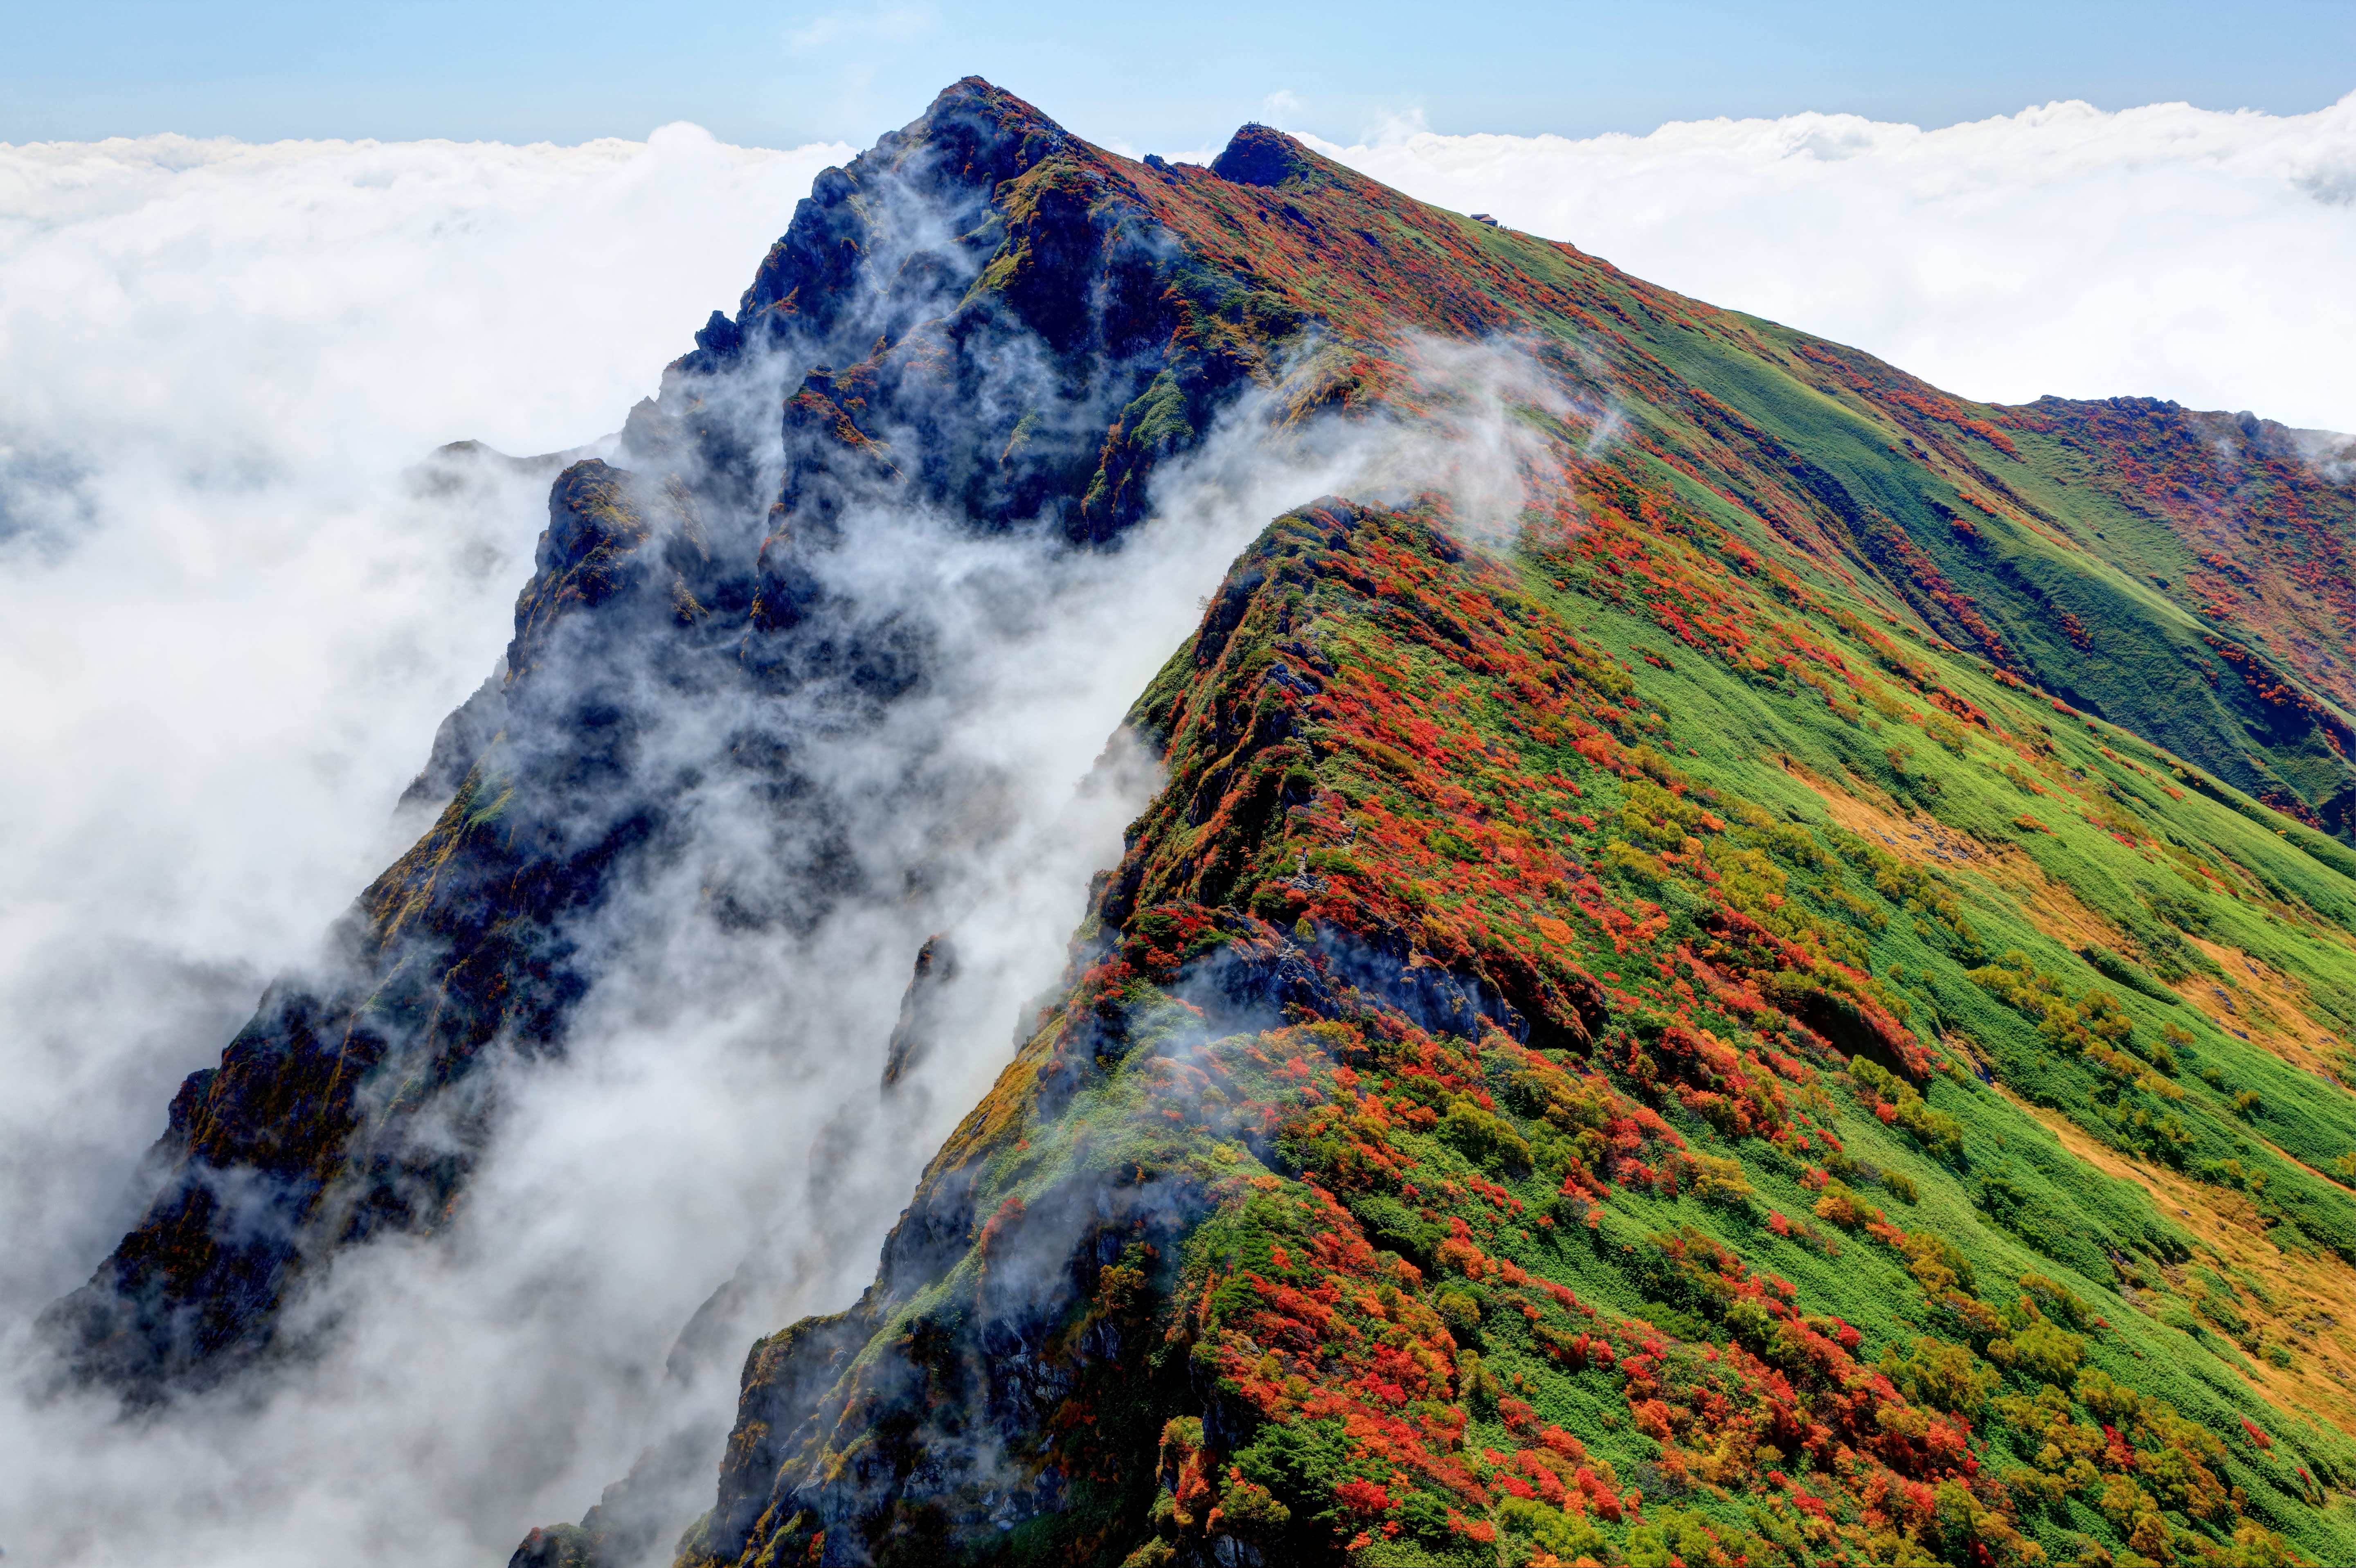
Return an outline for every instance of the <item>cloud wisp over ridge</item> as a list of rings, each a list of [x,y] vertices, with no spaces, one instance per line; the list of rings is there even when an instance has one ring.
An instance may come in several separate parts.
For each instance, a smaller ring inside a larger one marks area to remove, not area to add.
[[[0,855],[0,1337],[14,1352],[41,1305],[85,1277],[145,1198],[136,1163],[176,1080],[215,1059],[270,976],[313,952],[325,925],[399,848],[387,818],[441,717],[493,667],[546,509],[547,473],[482,464],[408,475],[439,443],[476,436],[526,453],[572,447],[615,430],[704,310],[728,301],[816,171],[848,150],[744,151],[678,126],[641,143],[557,147],[201,143],[180,137],[0,148],[0,347],[14,372],[0,395],[0,685],[12,694],[0,791],[13,827]],[[109,1513],[147,1484],[218,1556],[292,1560],[319,1493],[287,1491],[281,1545],[250,1534],[257,1497],[236,1479],[295,1449],[224,1443],[225,1429],[156,1425],[136,1439],[56,1406],[39,1423],[11,1403],[0,1547],[70,1556],[105,1545]],[[76,1501],[49,1488],[113,1467],[116,1488]],[[358,1363],[336,1372],[350,1398],[374,1375]]]

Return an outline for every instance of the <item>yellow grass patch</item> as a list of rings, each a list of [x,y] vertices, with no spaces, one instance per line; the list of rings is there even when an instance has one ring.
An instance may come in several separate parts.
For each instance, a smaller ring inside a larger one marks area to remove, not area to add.
[[[2274,1301],[2272,1308],[2245,1296],[2235,1304],[2235,1310],[2294,1352],[2297,1363],[2290,1371],[2276,1368],[2257,1358],[2244,1358],[2244,1376],[2271,1405],[2286,1413],[2325,1422],[2345,1430],[2356,1430],[2356,1271],[2334,1254],[2292,1258],[2273,1245],[2253,1204],[2241,1193],[2200,1184],[2173,1170],[2136,1160],[2095,1140],[2057,1111],[2031,1104],[2000,1087],[1999,1091],[2053,1134],[2067,1151],[2105,1174],[2132,1181],[2145,1190],[2159,1209],[2213,1252],[2223,1274],[2238,1268],[2259,1280]]]
[[[1836,784],[1787,757],[1778,759],[1786,773],[1818,795],[1833,822],[1878,844],[1896,858],[1982,876],[2009,894],[2025,916],[2039,931],[2073,949],[2094,944],[2123,950],[2131,946],[2117,929],[2083,902],[2067,884],[2050,878],[2031,858],[2017,848],[1991,847],[1925,816],[1901,813],[1887,795],[1859,779]]]
[[[2336,1078],[2334,1063],[2343,1048],[2336,1034],[2316,1022],[2302,986],[2291,976],[2260,963],[2241,950],[2193,936],[2194,944],[2226,973],[2223,982],[2205,974],[2189,976],[2177,989],[2222,1029],[2243,1035],[2299,1069],[2328,1078]]]

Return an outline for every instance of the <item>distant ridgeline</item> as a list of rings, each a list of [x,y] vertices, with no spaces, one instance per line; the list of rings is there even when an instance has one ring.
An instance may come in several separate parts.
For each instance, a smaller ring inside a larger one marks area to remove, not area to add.
[[[727,689],[787,710],[824,691],[854,724],[924,680],[927,651],[826,586],[873,505],[923,503],[985,529],[1038,523],[1095,546],[1143,517],[1147,479],[1232,406],[1416,429],[1454,417],[1451,343],[1488,342],[1527,372],[1510,411],[1526,506],[1512,542],[1483,544],[1446,501],[1314,500],[1270,524],[1131,715],[1164,754],[1168,780],[1096,892],[1063,993],[927,1172],[861,1301],[755,1343],[713,1506],[680,1541],[680,1563],[1518,1564],[2356,1562],[2356,1100],[2343,1085],[2356,1019],[2356,455],[2334,438],[2153,402],[1967,404],[1854,351],[1650,287],[1574,249],[1419,204],[1252,126],[1208,169],[1104,154],[976,80],[846,169],[824,174],[731,320],[716,316],[605,464],[564,472],[503,677],[452,720],[423,788],[455,795],[432,833],[362,897],[327,979],[291,981],[174,1104],[155,1208],[52,1324],[82,1370],[144,1396],[248,1359],[342,1241],[436,1224],[464,1193],[467,1146],[413,1136],[422,1116],[468,1128],[476,1066],[496,1051],[557,1051],[597,964],[588,917],[673,845],[679,776],[632,766],[651,690]],[[846,894],[823,873],[824,790],[779,784],[784,867],[712,898],[734,919],[792,925]],[[636,1562],[647,1523],[618,1504],[525,1541],[524,1565]],[[225,1223],[225,1193],[261,1193],[278,1223]]]

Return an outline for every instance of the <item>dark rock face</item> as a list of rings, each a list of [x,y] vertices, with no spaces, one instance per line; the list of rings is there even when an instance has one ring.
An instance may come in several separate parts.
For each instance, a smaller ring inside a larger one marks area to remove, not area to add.
[[[767,1543],[800,1551],[798,1560],[833,1565],[961,1558],[1009,1531],[1068,1506],[1070,1479],[1055,1462],[1036,1463],[1038,1439],[1056,1408],[1130,1364],[1125,1337],[1143,1329],[1117,1312],[1094,1321],[1077,1341],[1066,1332],[1072,1304],[1124,1288],[1119,1264],[1145,1249],[1172,1247],[1205,1210],[1205,1195],[1185,1186],[1100,1171],[1075,1178],[1029,1203],[1008,1202],[985,1220],[973,1213],[968,1195],[979,1171],[945,1151],[888,1243],[879,1281],[850,1313],[804,1320],[756,1344],[746,1360],[735,1429],[723,1461],[717,1504],[680,1544],[684,1563],[731,1563]]]
[[[884,1076],[885,1085],[896,1083],[933,1049],[939,1028],[939,1000],[943,988],[956,979],[958,970],[955,945],[947,935],[935,935],[920,949],[889,1045]]]
[[[1123,165],[1066,134],[1022,101],[970,79],[849,166],[823,174],[730,318],[715,311],[653,400],[632,411],[615,460],[573,463],[556,480],[532,577],[520,594],[505,669],[447,720],[412,796],[449,802],[427,836],[363,895],[310,971],[281,979],[221,1061],[183,1085],[155,1156],[167,1173],[149,1212],[90,1282],[47,1317],[73,1370],[142,1399],[218,1378],[273,1345],[283,1307],[337,1249],[384,1231],[431,1231],[449,1216],[496,1114],[486,1060],[563,1050],[569,1018],[599,977],[584,931],[679,862],[715,794],[733,790],[767,814],[771,853],[709,887],[707,917],[728,930],[807,931],[843,899],[868,895],[836,802],[803,763],[806,749],[869,725],[927,681],[937,649],[923,620],[841,586],[873,517],[925,514],[969,529],[1036,529],[1085,544],[1110,540],[1141,517],[1153,464],[1194,442],[1216,408],[1266,367],[1200,319],[1222,285],[1157,223]],[[705,713],[719,739],[683,740],[682,712]]]
[[[191,1076],[175,1099],[172,1123],[159,1148],[172,1172],[146,1218],[92,1282],[49,1314],[82,1371],[147,1396],[173,1379],[209,1381],[269,1343],[271,1321],[309,1254],[364,1240],[380,1230],[431,1230],[461,1188],[490,1106],[466,1091],[472,1067],[494,1041],[525,1053],[556,1048],[567,1009],[587,988],[564,927],[601,904],[615,864],[648,839],[654,819],[615,796],[611,781],[628,767],[619,713],[594,699],[562,704],[549,719],[576,727],[579,742],[556,752],[493,747],[477,757],[429,834],[372,885],[337,927],[315,975],[279,981],[217,1067]],[[528,660],[553,636],[559,618],[635,588],[641,572],[626,558],[647,536],[648,521],[587,464],[568,472],[552,501],[552,523],[513,651]],[[459,1147],[409,1133],[429,1108],[460,1133]],[[544,692],[509,686],[509,729],[528,722]],[[518,809],[519,792],[541,810]]]

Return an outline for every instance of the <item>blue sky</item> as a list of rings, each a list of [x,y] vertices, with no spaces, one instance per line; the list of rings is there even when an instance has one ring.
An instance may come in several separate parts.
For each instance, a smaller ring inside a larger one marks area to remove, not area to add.
[[[1409,115],[1441,132],[1644,132],[1669,120],[1828,110],[1939,126],[2072,97],[2108,109],[2179,99],[2211,109],[2314,110],[2356,88],[2356,6],[2346,0],[2275,0],[2259,11],[2163,0],[1979,4],[1523,4],[1511,1],[1330,5],[1215,3],[1183,5],[716,3],[676,7],[588,0],[334,5],[272,0],[84,0],[74,5],[0,5],[0,142],[177,132],[202,135],[584,141],[689,119],[739,144],[864,142],[911,117],[947,81],[973,71],[1022,93],[1080,133],[1141,151],[1214,147],[1243,119],[1266,118],[1348,142]]]

